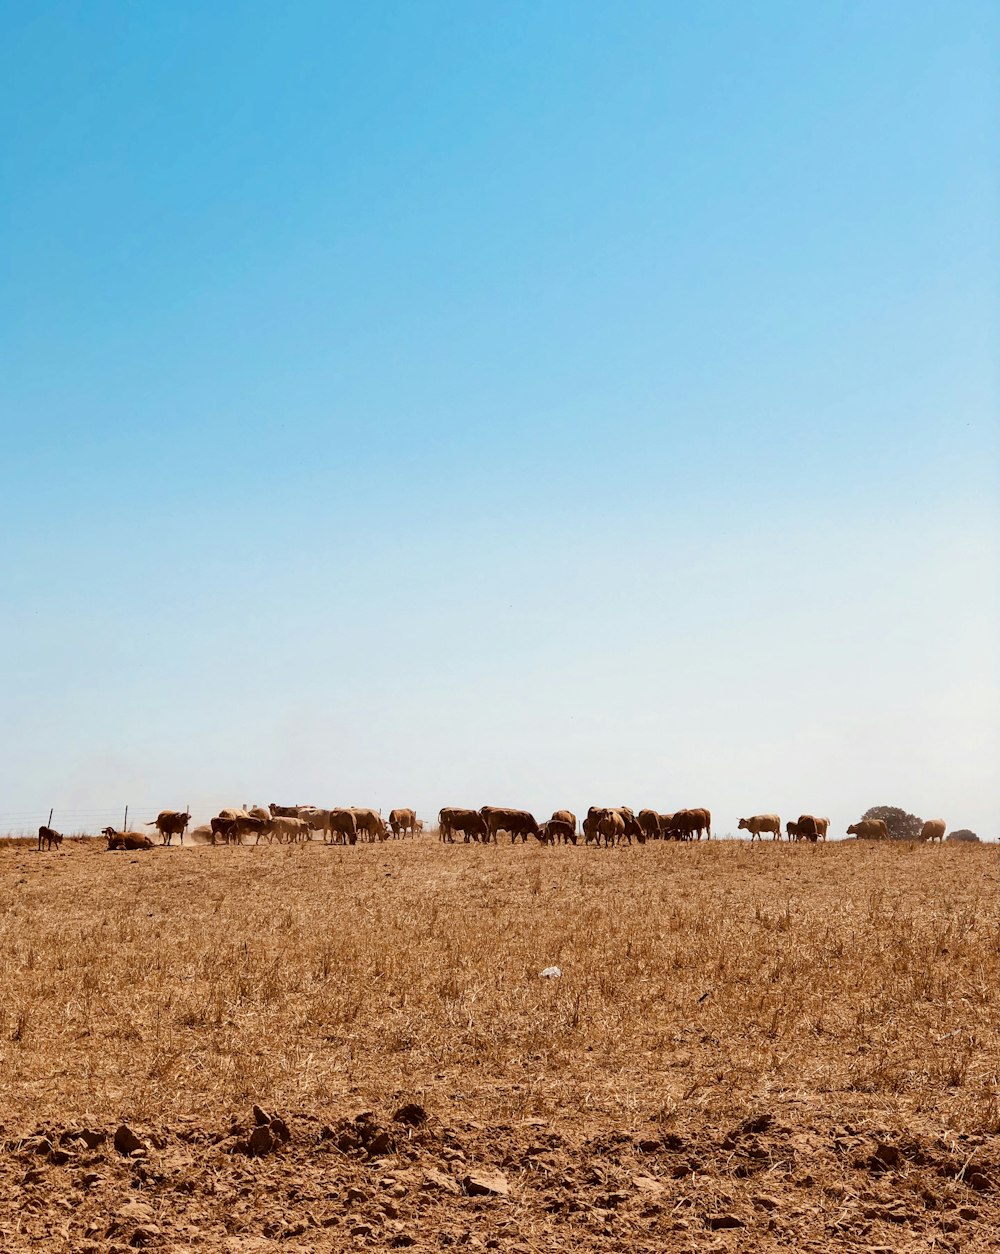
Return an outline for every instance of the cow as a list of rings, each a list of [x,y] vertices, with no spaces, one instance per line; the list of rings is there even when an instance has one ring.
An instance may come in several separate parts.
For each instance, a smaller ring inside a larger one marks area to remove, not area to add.
[[[827,840],[828,831],[831,820],[827,817],[816,817],[815,820],[817,827],[818,836],[823,841]]]
[[[610,844],[617,845],[625,835],[625,821],[622,814],[618,810],[610,808],[605,808],[598,811],[596,828],[599,844],[602,837],[606,848]]]
[[[637,821],[643,832],[645,838],[649,840],[659,839],[661,835],[660,820],[658,813],[650,809],[642,809],[637,816]]]
[[[699,842],[702,838],[703,829],[707,839],[711,839],[711,814],[707,808],[697,808],[686,811],[688,817],[687,822],[691,831]]]
[[[283,806],[273,803],[269,803],[268,810],[271,817],[287,817],[296,818],[300,816],[300,812],[304,807],[299,805],[287,806]]]
[[[321,833],[324,840],[329,829],[330,811],[311,806],[305,806],[300,808],[298,817],[306,823],[309,833],[306,839],[312,839],[311,833],[315,831]]]
[[[413,831],[414,835],[421,834],[424,830],[424,821],[418,818],[414,820]]]
[[[156,819],[147,823],[148,826],[155,826],[161,835],[161,842],[169,846],[174,835],[179,835],[181,845],[183,845],[184,833],[190,821],[190,813],[167,810],[159,813]]]
[[[351,807],[356,819],[358,837],[364,836],[369,842],[388,840],[388,831],[384,821],[379,813],[371,808]]]
[[[812,843],[816,842],[819,836],[819,825],[815,816],[811,815],[800,815],[797,821],[797,826],[800,840],[806,840]]]
[[[781,825],[780,816],[773,814],[763,814],[739,819],[738,830],[747,830],[750,834],[751,842],[756,839],[762,839],[762,834],[766,832],[772,834],[772,840],[779,840],[781,835]]]
[[[499,831],[506,831],[510,833],[512,845],[520,835],[523,843],[527,840],[528,835],[539,836],[540,829],[536,820],[529,812],[510,808],[485,806],[479,811],[486,824],[488,838],[496,842]]]
[[[471,838],[477,841],[486,840],[487,831],[485,821],[478,811],[459,807],[443,807],[439,812],[438,818],[439,834],[441,842],[454,843],[455,832],[463,834],[465,843],[469,843]]]
[[[147,835],[132,831],[117,831],[109,826],[102,830],[102,834],[107,838],[108,843],[107,847],[109,851],[135,851],[151,849],[155,846],[153,842]]]
[[[408,834],[412,837],[415,831],[416,817],[414,810],[407,808],[396,808],[390,811],[388,822],[394,838],[397,839]]]
[[[790,819],[786,824],[786,830],[787,838],[790,842],[799,840],[803,837],[800,832],[798,823]]]
[[[853,835],[862,840],[888,840],[888,828],[884,819],[867,819],[848,826],[847,835]]]
[[[691,839],[691,833],[684,825],[683,821],[678,822],[676,813],[657,814],[660,836],[663,839],[682,841],[687,841]]]
[[[571,827],[572,831],[571,841],[576,845],[577,820],[575,814],[567,809],[560,809],[553,812],[551,819],[557,821],[565,822]]]
[[[933,819],[925,821],[922,827],[920,837],[922,841],[932,841],[937,840],[943,842],[946,828],[946,824],[944,820],[940,819]]]
[[[303,818],[277,815],[272,817],[266,829],[266,834],[276,837],[279,843],[286,842],[290,843],[300,840],[308,839],[309,826]]]
[[[62,842],[63,836],[55,830],[46,825],[41,825],[38,830],[38,851],[42,851],[43,846],[50,851],[53,847],[57,848]]]
[[[329,821],[328,830],[330,842],[343,845],[349,844],[353,846],[357,843],[358,830],[356,817],[353,811],[347,808],[334,808],[329,811]],[[326,833],[324,833],[324,841],[326,841]]]
[[[554,817],[540,825],[538,837],[544,844],[554,845],[560,842],[567,843],[576,843],[576,836],[575,827],[564,820]]]

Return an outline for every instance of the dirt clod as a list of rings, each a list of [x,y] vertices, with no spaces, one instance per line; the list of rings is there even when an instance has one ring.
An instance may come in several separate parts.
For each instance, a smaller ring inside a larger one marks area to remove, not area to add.
[[[145,1150],[144,1144],[128,1125],[123,1123],[116,1129],[113,1142],[115,1150],[123,1156],[127,1157],[139,1150]]]

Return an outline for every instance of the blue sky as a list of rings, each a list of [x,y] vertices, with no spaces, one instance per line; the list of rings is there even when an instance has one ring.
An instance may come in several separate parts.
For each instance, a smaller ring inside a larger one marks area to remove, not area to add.
[[[0,97],[6,122],[0,157],[0,422],[2,426],[0,828],[54,805],[68,817],[128,800],[140,808],[253,800],[413,804],[428,814],[444,804],[711,806],[723,832],[743,813],[818,811],[842,829],[870,804],[890,803],[1000,835],[998,440],[1000,293],[997,9],[985,0],[932,3],[336,4],[289,4],[0,3]]]

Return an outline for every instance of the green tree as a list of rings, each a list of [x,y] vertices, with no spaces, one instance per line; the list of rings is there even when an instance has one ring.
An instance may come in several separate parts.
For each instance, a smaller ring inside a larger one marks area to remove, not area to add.
[[[876,806],[867,810],[863,816],[864,819],[883,819],[886,823],[890,840],[918,840],[922,827],[922,819],[898,807],[890,806]]]

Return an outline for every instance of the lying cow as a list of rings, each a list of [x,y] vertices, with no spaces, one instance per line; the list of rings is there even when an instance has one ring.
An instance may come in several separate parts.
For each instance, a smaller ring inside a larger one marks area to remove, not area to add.
[[[154,848],[154,843],[147,835],[132,831],[118,831],[109,826],[102,830],[102,834],[107,838],[107,847],[109,851],[133,851],[146,850]]]

